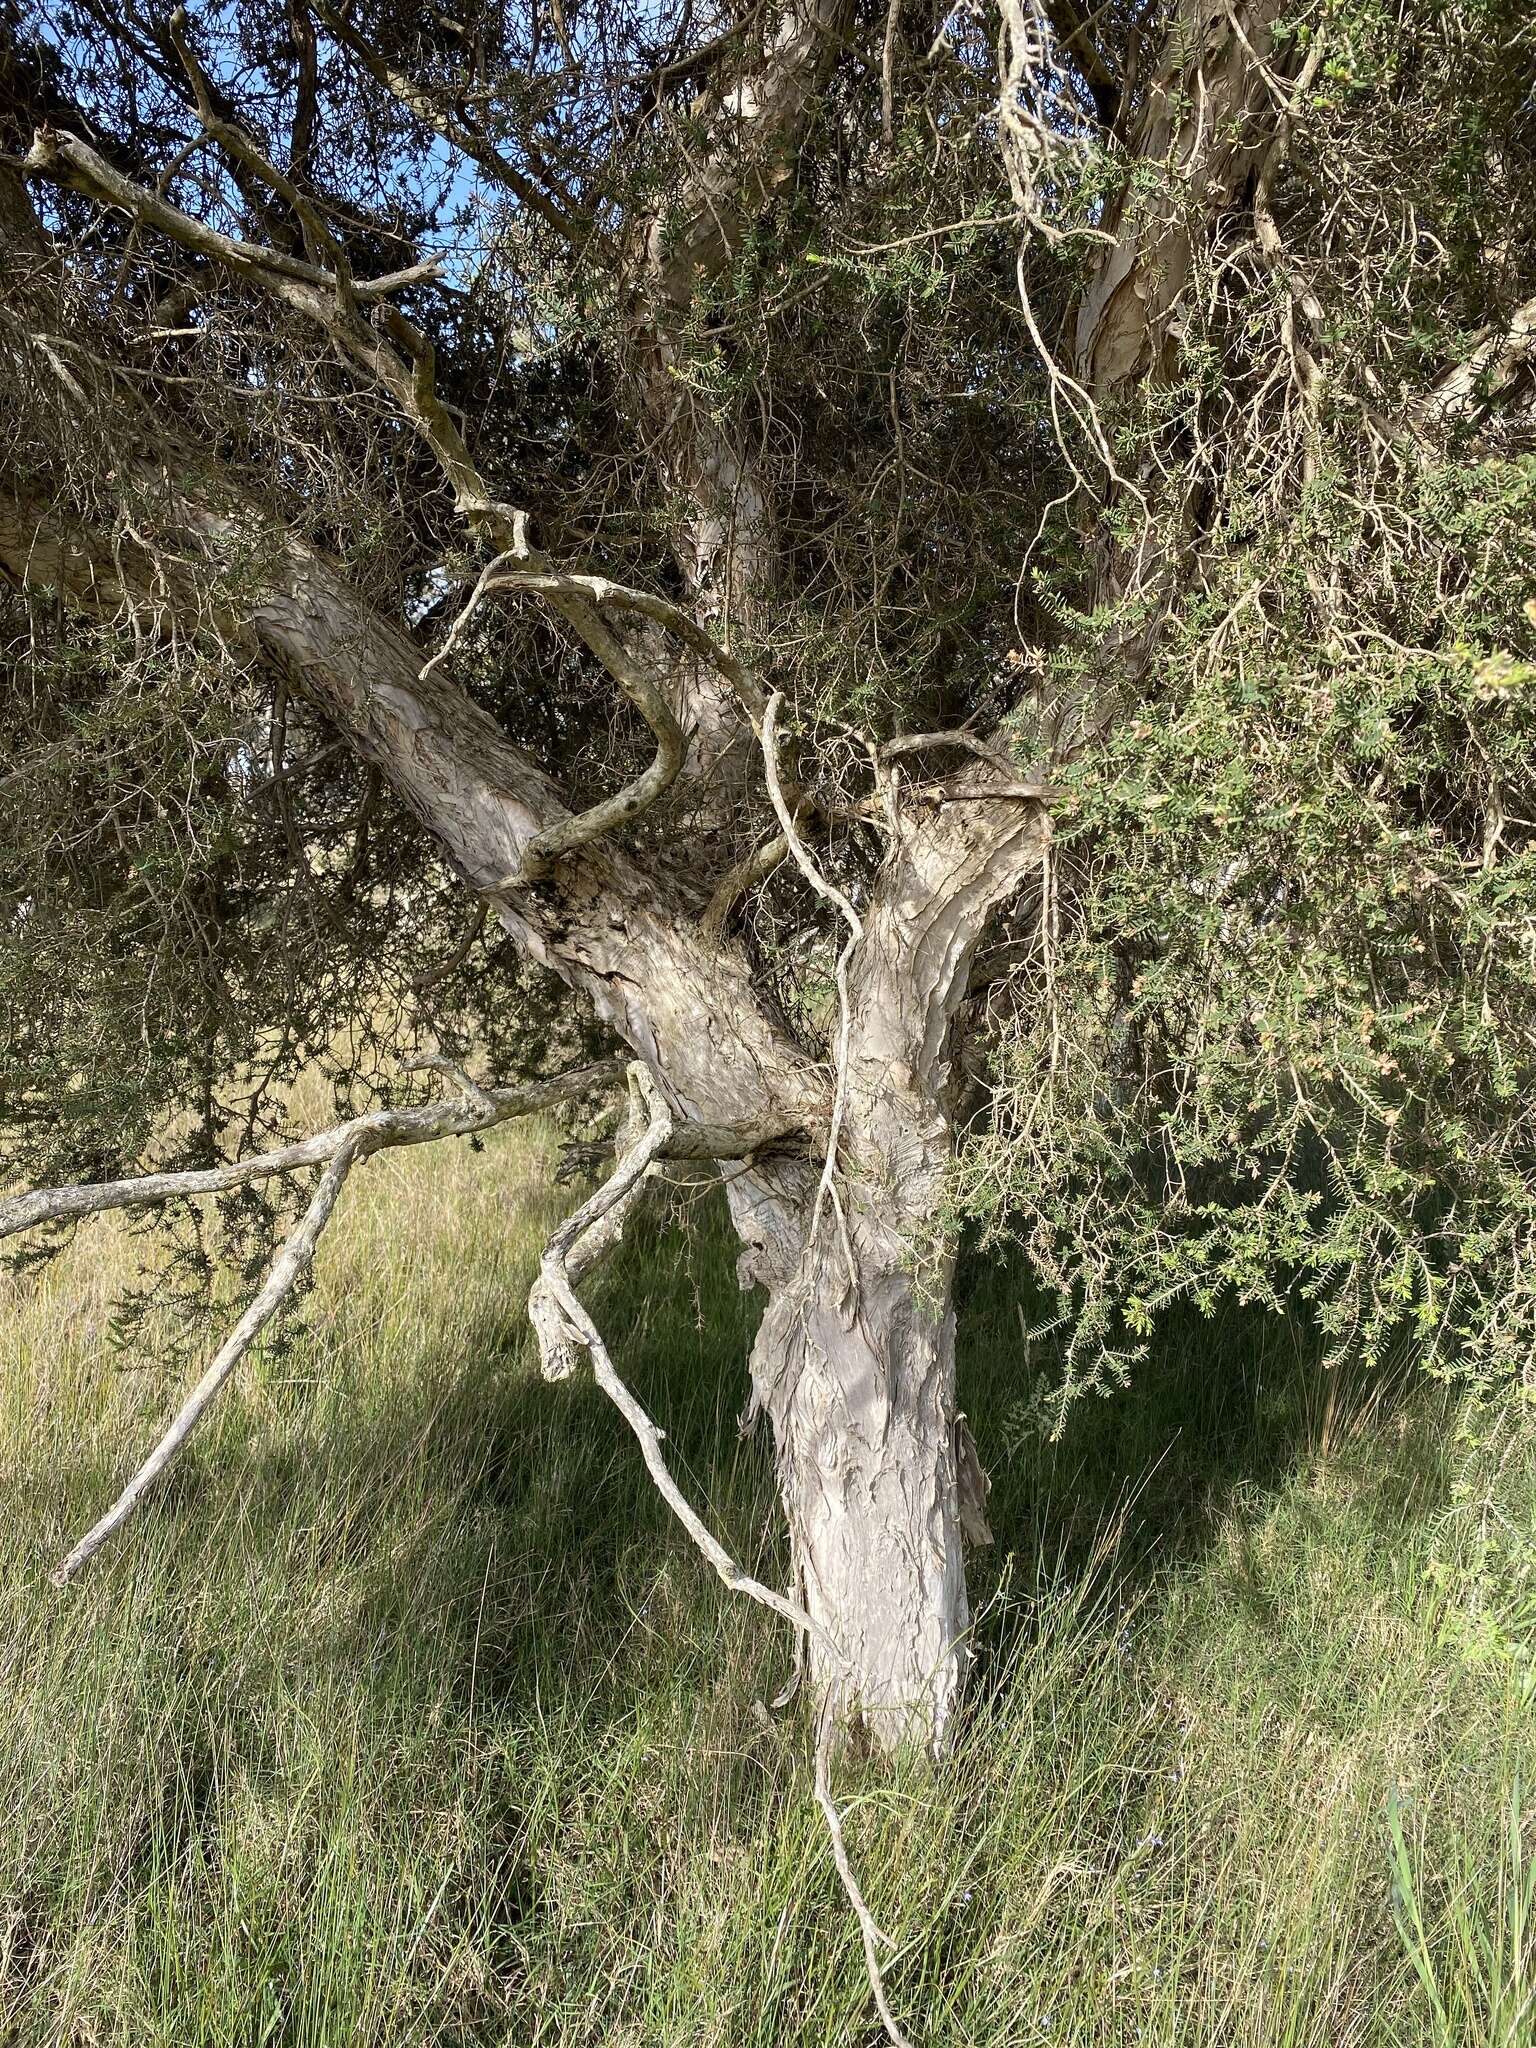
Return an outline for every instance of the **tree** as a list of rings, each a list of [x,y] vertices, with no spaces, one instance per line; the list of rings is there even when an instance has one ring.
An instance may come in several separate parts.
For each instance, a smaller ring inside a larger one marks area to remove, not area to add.
[[[479,1088],[450,1063],[469,1046],[526,1076],[619,1045],[633,1089],[614,1172],[552,1242],[532,1308],[549,1372],[586,1353],[713,1562],[735,1571],[676,1488],[575,1287],[667,1157],[720,1161],[746,1285],[765,1291],[747,1413],[771,1427],[793,1558],[789,1596],[743,1582],[795,1621],[814,1684],[882,1741],[945,1740],[966,1663],[965,1539],[985,1537],[984,1481],[955,1393],[952,1275],[962,1230],[1020,1237],[1067,1335],[1032,1396],[1042,1414],[1128,1370],[1172,1298],[1307,1299],[1341,1346],[1410,1341],[1447,1371],[1526,1370],[1536,1325],[1533,376],[1536,43],[1518,0],[1119,0],[920,9],[818,0],[755,8],[495,7],[423,16],[380,0],[157,11],[83,1],[8,15],[0,369],[14,431],[0,470],[0,561],[9,575],[3,1096],[12,1176],[60,1184],[0,1207],[0,1231],[207,1191],[253,1277],[293,1173],[323,1167],[320,1184],[204,1387],[210,1395],[303,1270],[347,1171],[379,1145],[474,1131],[565,1086]],[[324,1137],[283,1144],[275,1083],[312,1059],[369,1082],[429,1044],[459,1093],[388,1100]]]

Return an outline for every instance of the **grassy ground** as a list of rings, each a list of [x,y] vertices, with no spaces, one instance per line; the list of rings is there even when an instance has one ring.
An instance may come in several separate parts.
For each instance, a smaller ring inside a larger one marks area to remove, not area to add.
[[[325,1254],[305,1345],[255,1363],[124,1541],[65,1596],[44,1577],[168,1412],[173,1387],[104,1349],[104,1327],[133,1243],[98,1223],[43,1277],[0,1286],[0,2037],[16,2044],[715,2044],[753,2048],[872,2043],[862,1965],[810,1792],[803,1727],[757,1709],[786,1674],[784,1635],[719,1588],[649,1490],[632,1440],[588,1383],[545,1388],[533,1374],[519,1309],[551,1205],[540,1135],[512,1129],[488,1146],[381,1158],[356,1179]],[[921,2044],[1519,2045],[1533,2040],[1522,1785],[1536,1784],[1536,1439],[1516,1398],[1474,1413],[1437,1391],[1327,1378],[1287,1326],[1236,1319],[1175,1332],[1132,1394],[1076,1412],[1060,1446],[1003,1446],[1022,1371],[1008,1276],[973,1272],[963,1315],[965,1399],[994,1472],[998,1551],[979,1569],[978,1677],[960,1749],[938,1775],[845,1781],[850,1843],[878,1919],[896,1936],[891,1996]],[[674,1459],[740,1554],[769,1573],[780,1565],[764,1454],[734,1435],[750,1311],[731,1287],[729,1246],[707,1220],[690,1257],[652,1230],[607,1281],[604,1313],[620,1361],[667,1426]]]

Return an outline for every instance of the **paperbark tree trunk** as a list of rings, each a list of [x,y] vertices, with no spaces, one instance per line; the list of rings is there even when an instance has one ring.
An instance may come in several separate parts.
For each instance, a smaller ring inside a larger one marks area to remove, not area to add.
[[[865,934],[850,963],[850,1024],[841,1085],[846,1107],[832,1198],[817,1199],[818,1165],[767,1153],[732,1179],[746,1280],[767,1285],[769,1298],[753,1362],[754,1401],[772,1422],[796,1576],[804,1603],[841,1649],[838,1660],[816,1652],[809,1673],[828,1698],[862,1720],[877,1744],[942,1743],[961,1684],[967,1614],[961,1548],[965,1441],[955,1406],[951,1255],[937,1232],[939,1198],[950,1152],[949,1027],[990,909],[1039,857],[1041,821],[1027,815],[1000,834],[970,806],[909,824],[865,911]],[[653,878],[611,846],[562,864],[558,893],[502,886],[529,834],[560,811],[553,789],[445,677],[423,675],[420,655],[399,632],[369,614],[320,555],[291,542],[274,547],[222,626],[290,676],[428,824],[472,887],[488,893],[519,942],[581,990],[651,1069],[683,1117],[825,1142],[827,1075],[784,1038],[760,1004],[740,949],[702,934]],[[200,575],[239,542],[255,512],[228,490],[216,505],[183,489],[168,496],[166,521],[181,538],[180,583],[161,577],[144,546],[120,544],[57,507],[0,495],[0,567],[21,581],[40,580],[109,611],[142,600],[180,603],[195,630],[222,598]]]
[[[572,792],[558,788],[393,622],[376,617],[326,561],[137,398],[139,376],[98,375],[69,353],[69,412],[87,384],[95,426],[121,453],[107,474],[132,506],[132,525],[101,521],[101,493],[69,507],[46,464],[0,488],[0,572],[160,630],[223,636],[305,694],[435,835],[444,854],[525,951],[563,977],[638,1056],[680,1117],[794,1141],[802,1157],[752,1157],[729,1184],[747,1281],[768,1291],[752,1365],[754,1406],[772,1422],[798,1596],[840,1651],[809,1647],[810,1677],[884,1745],[944,1742],[963,1675],[967,1618],[961,1542],[983,1530],[980,1472],[956,1403],[951,1250],[940,1229],[941,1193],[956,1134],[949,1033],[988,917],[1044,853],[1049,820],[973,786],[946,812],[904,802],[894,773],[885,786],[887,847],[850,953],[836,1080],[839,1138],[826,1177],[804,1153],[826,1142],[827,1067],[790,1036],[742,946],[706,917],[676,863],[652,867],[621,840],[576,840],[552,873],[524,874],[529,846],[572,818]],[[843,45],[847,0],[787,0],[754,76],[720,76],[690,173],[627,245],[636,324],[636,419],[663,450],[669,488],[688,507],[671,536],[692,617],[717,633],[740,624],[783,568],[752,450],[680,401],[676,369],[703,282],[722,275],[753,214],[785,182],[811,110]],[[1275,81],[1301,46],[1273,47],[1278,0],[1183,0],[1126,145],[1128,162],[1162,169],[1167,193],[1110,201],[1105,250],[1082,296],[1072,349],[1081,390],[1104,406],[1175,367],[1179,299],[1199,248],[1260,175],[1275,134]],[[1135,597],[1092,682],[1044,717],[1067,751],[1129,695],[1180,580],[1176,545],[1115,543],[1119,523],[1102,518],[1094,609]],[[690,745],[678,779],[695,829],[729,817],[758,763],[755,726],[718,668],[657,641],[650,665],[670,682]],[[46,334],[57,256],[10,169],[0,165],[0,229],[25,250],[24,319],[0,337],[58,414],[64,373]],[[323,301],[281,295],[367,366],[389,360]],[[484,514],[467,451],[427,431],[462,510]],[[420,358],[382,385],[421,431]]]
[[[863,908],[861,937],[847,948],[847,1006],[834,1075],[789,1036],[757,985],[744,948],[700,922],[688,896],[611,840],[583,847],[531,884],[520,873],[530,839],[570,813],[560,791],[397,626],[373,613],[324,555],[283,532],[208,452],[165,434],[159,462],[138,453],[158,424],[103,378],[92,394],[138,488],[131,535],[27,475],[0,488],[0,574],[65,593],[88,608],[224,639],[301,690],[434,834],[445,855],[527,952],[563,977],[648,1067],[671,1108],[692,1126],[759,1133],[730,1185],[748,1280],[769,1290],[753,1365],[754,1403],[772,1422],[799,1592],[839,1651],[815,1653],[810,1676],[832,1704],[859,1716],[877,1743],[943,1742],[962,1678],[966,1609],[961,1550],[967,1447],[955,1403],[951,1254],[938,1229],[939,1202],[953,1143],[950,1029],[988,915],[1038,860],[1047,827],[1040,813],[973,802],[901,815],[892,788],[889,853]],[[828,1142],[830,1095],[840,1104],[840,1140],[828,1175],[818,1156]]]
[[[969,984],[972,955],[992,911],[1040,861],[1045,825],[1029,815],[1004,832],[960,808],[905,828],[868,903],[848,966],[835,1201],[812,1166],[785,1162],[729,1182],[744,1284],[763,1284],[769,1294],[752,1359],[752,1411],[771,1421],[797,1599],[842,1650],[841,1663],[809,1641],[808,1674],[829,1703],[850,1713],[882,1749],[915,1740],[936,1751],[944,1745],[968,1661],[964,1543],[990,1541],[984,1509],[986,1483],[956,1398],[953,1244],[944,1226],[943,1199],[956,1136],[957,1092],[951,1025]]]
[[[985,1532],[977,1496],[962,1484],[977,1475],[973,1457],[963,1456],[956,1396],[951,1254],[945,1249],[924,1261],[915,1242],[933,1226],[888,1189],[859,1191],[843,1225],[826,1209],[818,1230],[768,1283],[768,1299],[752,1355],[753,1405],[772,1425],[778,1480],[790,1542],[792,1594],[842,1649],[839,1663],[813,1638],[806,1640],[807,1676],[827,1705],[853,1715],[876,1746],[889,1749],[909,1741],[941,1747],[963,1682],[968,1613],[961,1537]],[[749,1271],[761,1272],[760,1246]]]

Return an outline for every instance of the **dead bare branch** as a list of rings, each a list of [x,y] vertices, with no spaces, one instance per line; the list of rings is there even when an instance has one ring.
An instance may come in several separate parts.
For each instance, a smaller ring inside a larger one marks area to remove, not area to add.
[[[830,1781],[830,1758],[837,1731],[836,1694],[823,1707],[815,1754],[814,1790],[831,1839],[835,1867],[859,1927],[870,1989],[882,2026],[893,2048],[912,2048],[894,2016],[888,2002],[878,1951],[880,1945],[895,1946],[874,1920],[855,1876],[847,1850],[841,1815],[832,1793]]]
[[[517,590],[554,599],[564,596],[581,597],[600,609],[630,610],[651,620],[679,639],[689,651],[715,666],[740,701],[758,730],[766,701],[759,685],[742,664],[687,612],[669,600],[600,575],[531,567],[513,567],[493,578],[490,587]]]
[[[143,1498],[188,1439],[259,1334],[309,1270],[316,1247],[350,1171],[362,1154],[360,1137],[344,1140],[327,1164],[318,1187],[301,1220],[285,1242],[264,1283],[148,1458],[144,1461],[107,1513],[86,1533],[50,1577],[58,1587],[67,1584],[132,1515]]]
[[[662,1433],[616,1371],[599,1330],[575,1293],[571,1275],[571,1253],[581,1238],[636,1190],[671,1143],[678,1124],[647,1069],[636,1061],[629,1073],[643,1105],[647,1126],[619,1162],[611,1176],[586,1203],[552,1233],[542,1256],[536,1291],[566,1320],[569,1341],[589,1351],[597,1384],[620,1411],[633,1433],[658,1490],[722,1582],[781,1616],[800,1632],[814,1635],[835,1661],[842,1661],[838,1646],[805,1610],[745,1572],[704,1523],[674,1481],[661,1451]],[[548,1309],[541,1306],[540,1315],[548,1322]]]
[[[73,1221],[91,1214],[229,1192],[243,1185],[327,1163],[349,1147],[354,1161],[387,1147],[415,1145],[483,1129],[491,1124],[545,1111],[571,1099],[613,1087],[623,1074],[621,1062],[607,1059],[516,1088],[479,1091],[482,1097],[406,1108],[376,1110],[281,1149],[216,1167],[146,1175],[110,1182],[34,1191],[0,1202],[0,1239],[46,1224]]]
[[[313,263],[274,248],[231,237],[179,210],[161,195],[124,177],[82,139],[60,130],[40,130],[20,166],[27,177],[43,176],[136,218],[173,241],[239,275],[268,286],[276,280],[289,280],[329,292],[334,291],[335,276]],[[360,299],[379,299],[405,285],[440,275],[440,263],[435,259],[380,278],[355,281],[354,290]]]
[[[812,1215],[811,1235],[814,1239],[827,1199],[837,1202],[834,1184],[839,1140],[847,1102],[847,1070],[851,1041],[852,1022],[848,983],[849,964],[864,934],[863,922],[849,898],[823,875],[804,845],[782,785],[777,758],[776,719],[783,702],[782,692],[773,692],[765,708],[762,729],[762,748],[768,789],[784,840],[801,871],[816,892],[836,907],[847,926],[849,935],[838,955],[835,970],[839,1004],[839,1029],[835,1053],[833,1105],[823,1166]],[[856,1287],[856,1274],[850,1270],[850,1282]]]

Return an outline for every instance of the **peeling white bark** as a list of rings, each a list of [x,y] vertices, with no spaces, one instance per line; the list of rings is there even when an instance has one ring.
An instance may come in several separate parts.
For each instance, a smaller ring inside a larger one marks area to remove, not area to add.
[[[191,481],[209,467],[187,452],[180,487],[149,478],[145,497],[160,500],[173,572],[138,546],[69,520],[57,507],[0,495],[0,567],[20,581],[55,584],[99,611],[137,610],[153,619],[175,611],[184,627],[214,629],[277,667],[330,718],[350,747],[378,770],[433,834],[472,890],[491,897],[499,918],[523,949],[590,998],[599,1016],[652,1067],[683,1114],[693,1121],[792,1130],[814,1123],[823,1089],[819,1078],[763,1011],[744,958],[733,946],[704,939],[681,902],[614,846],[587,846],[557,865],[556,888],[522,884],[523,855],[538,834],[572,815],[552,783],[506,740],[496,723],[441,672],[425,674],[422,656],[406,635],[366,608],[320,552],[272,530],[261,509],[226,486],[195,492]],[[220,566],[231,558],[244,564],[238,587],[221,582]]]
[[[771,1421],[799,1600],[837,1640],[851,1675],[845,1695],[874,1743],[942,1746],[964,1681],[968,1614],[962,1546],[985,1537],[984,1482],[956,1399],[952,1248],[941,1235],[940,1207],[954,1136],[950,1028],[987,915],[1037,864],[1047,839],[1043,812],[1014,804],[1003,827],[956,810],[910,826],[863,918],[863,936],[852,956],[840,1218],[824,1210],[818,1227],[814,1166],[786,1161],[729,1184],[736,1227],[746,1247],[739,1270],[744,1285],[765,1284],[769,1297],[753,1354],[752,1409]],[[841,1675],[810,1645],[810,1676],[830,1693]]]
[[[773,1426],[780,1487],[789,1521],[793,1570],[800,1601],[839,1646],[852,1675],[848,1701],[878,1746],[942,1745],[963,1680],[967,1613],[960,1507],[950,1258],[941,1255],[925,1272],[913,1268],[913,1247],[906,1234],[856,1201],[847,1222],[859,1283],[851,1289],[838,1247],[822,1234],[770,1296],[753,1355],[754,1396]],[[842,1675],[811,1640],[810,1674],[820,1689],[836,1688]]]
[[[1274,92],[1262,65],[1272,52],[1273,24],[1282,12],[1280,0],[1186,0],[1152,76],[1137,129],[1128,139],[1128,158],[1160,172],[1160,184],[1150,190],[1129,180],[1107,223],[1117,241],[1099,265],[1078,306],[1075,339],[1076,374],[1098,404],[1114,399],[1145,377],[1159,378],[1169,372],[1179,339],[1172,313],[1190,278],[1194,237],[1229,208],[1245,180],[1254,176],[1274,133]]]

